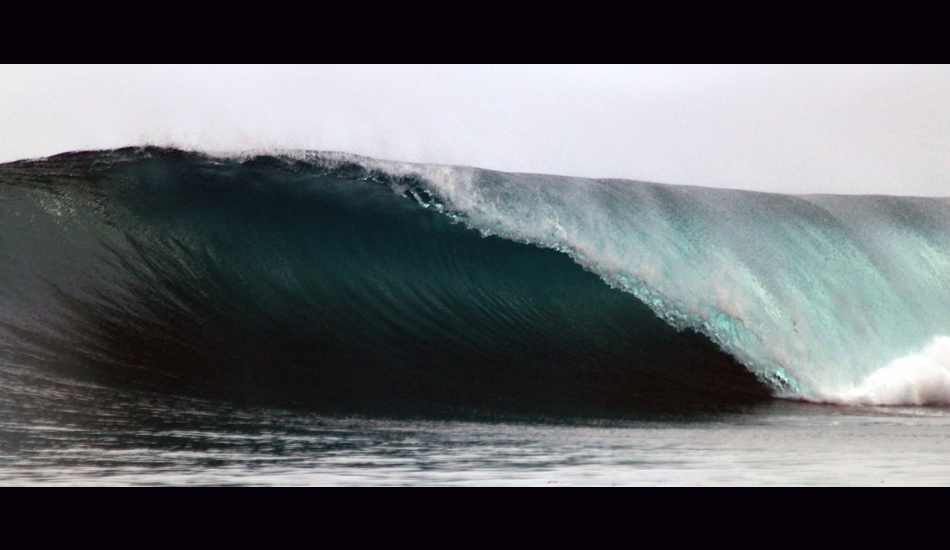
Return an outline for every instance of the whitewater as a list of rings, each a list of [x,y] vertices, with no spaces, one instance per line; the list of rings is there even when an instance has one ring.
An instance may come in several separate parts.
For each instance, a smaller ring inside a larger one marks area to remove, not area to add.
[[[437,342],[452,338],[455,351],[468,346],[467,365],[511,364],[537,356],[536,349],[512,349],[526,342],[544,350],[563,333],[584,342],[564,349],[614,349],[648,321],[624,325],[623,312],[610,311],[610,328],[596,311],[582,312],[588,298],[619,304],[612,296],[587,287],[580,275],[544,275],[562,267],[554,260],[508,246],[548,249],[567,257],[612,289],[633,297],[675,331],[699,333],[746,368],[778,398],[857,405],[950,405],[950,199],[880,196],[788,195],[616,180],[498,172],[476,168],[383,161],[342,153],[300,151],[211,155],[148,147],[66,155],[5,165],[0,184],[0,261],[0,325],[7,335],[0,344],[20,364],[42,355],[44,364],[62,360],[63,348],[82,349],[83,361],[123,365],[126,379],[137,369],[152,372],[158,343],[129,340],[158,314],[165,334],[156,340],[182,347],[179,357],[211,357],[214,341],[300,331],[299,338],[276,346],[282,356],[313,361],[305,347],[326,336],[335,384],[351,375],[339,372],[344,364],[372,365],[374,376],[388,376],[385,364],[423,357],[433,365],[451,363],[454,352]],[[295,240],[317,229],[310,216],[337,222],[312,261],[304,266]],[[194,331],[234,325],[232,333],[182,343],[181,318],[195,314]],[[457,375],[470,390],[479,374],[432,369],[419,376],[437,387]],[[99,327],[92,337],[33,313],[59,307],[71,313],[51,315]],[[425,273],[439,250],[483,247],[477,268],[454,251]],[[373,235],[408,233],[386,244],[359,236],[376,224]],[[708,352],[698,349],[680,361],[702,370]],[[501,269],[522,261],[540,269],[506,276]],[[333,276],[312,274],[323,265],[329,272],[345,262],[354,271]],[[449,325],[477,327],[481,334],[450,334]],[[441,294],[412,285],[431,275]],[[562,282],[576,276],[576,287],[544,288],[544,281]],[[668,335],[667,357],[688,342]],[[246,228],[247,249],[227,239]],[[223,312],[221,296],[239,305],[240,313]],[[387,272],[372,273],[375,261],[392,262]],[[511,327],[507,334],[492,334],[492,322]],[[485,244],[474,244],[462,231],[476,231]],[[207,229],[211,217],[230,229]],[[603,365],[623,363],[621,351]],[[502,292],[514,277],[522,287]],[[262,391],[283,392],[282,385],[265,386]],[[506,337],[505,350],[490,347]],[[369,318],[346,318],[372,310]],[[490,287],[478,278],[494,277]]]

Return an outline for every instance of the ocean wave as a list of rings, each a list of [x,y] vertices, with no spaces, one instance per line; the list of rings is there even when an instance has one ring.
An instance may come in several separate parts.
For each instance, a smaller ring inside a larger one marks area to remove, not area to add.
[[[766,395],[818,401],[884,404],[942,404],[933,391],[869,390],[894,387],[895,373],[917,372],[927,388],[936,387],[947,368],[939,337],[950,331],[950,200],[897,197],[792,196],[611,180],[595,180],[383,161],[339,153],[299,152],[213,156],[167,149],[140,148],[72,154],[0,166],[0,352],[8,362],[95,379],[254,401],[298,404],[330,410],[439,410],[459,408],[610,413],[659,406],[679,408],[755,402]]]

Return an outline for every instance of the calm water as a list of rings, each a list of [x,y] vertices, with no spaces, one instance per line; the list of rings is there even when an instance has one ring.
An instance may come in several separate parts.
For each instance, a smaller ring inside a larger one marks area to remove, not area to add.
[[[439,421],[334,418],[284,410],[238,407],[212,402],[159,396],[50,381],[0,369],[0,485],[189,485],[193,484],[308,485],[568,485],[850,484],[873,485],[950,483],[950,410],[927,408],[845,408],[778,402],[731,414],[621,422],[512,420],[501,422]]]

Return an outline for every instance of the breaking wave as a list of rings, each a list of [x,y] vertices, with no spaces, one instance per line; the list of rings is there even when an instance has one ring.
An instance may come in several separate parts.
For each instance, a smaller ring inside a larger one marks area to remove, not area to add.
[[[156,148],[76,153],[0,166],[0,358],[9,369],[253,402],[294,405],[329,411],[430,412],[476,410],[580,414],[623,414],[631,411],[733,407],[773,397],[868,404],[948,404],[950,394],[950,200],[897,197],[795,196],[643,183],[495,172],[473,168],[397,163],[343,154],[302,152],[223,157]]]

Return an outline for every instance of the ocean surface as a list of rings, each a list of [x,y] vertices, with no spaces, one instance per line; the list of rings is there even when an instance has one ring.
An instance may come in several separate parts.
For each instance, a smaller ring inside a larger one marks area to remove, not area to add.
[[[548,486],[597,485],[929,485],[950,483],[950,408],[816,405],[778,400],[723,414],[661,415],[638,419],[604,420],[593,418],[532,417],[485,419],[435,419],[338,416],[94,387],[25,381],[6,373],[0,376],[5,389],[0,399],[0,485],[525,485]]]
[[[941,462],[950,434],[950,199],[876,196],[782,195],[614,180],[595,180],[377,160],[347,154],[299,151],[264,154],[216,155],[147,147],[73,153],[0,165],[0,484],[943,484],[949,479]]]

